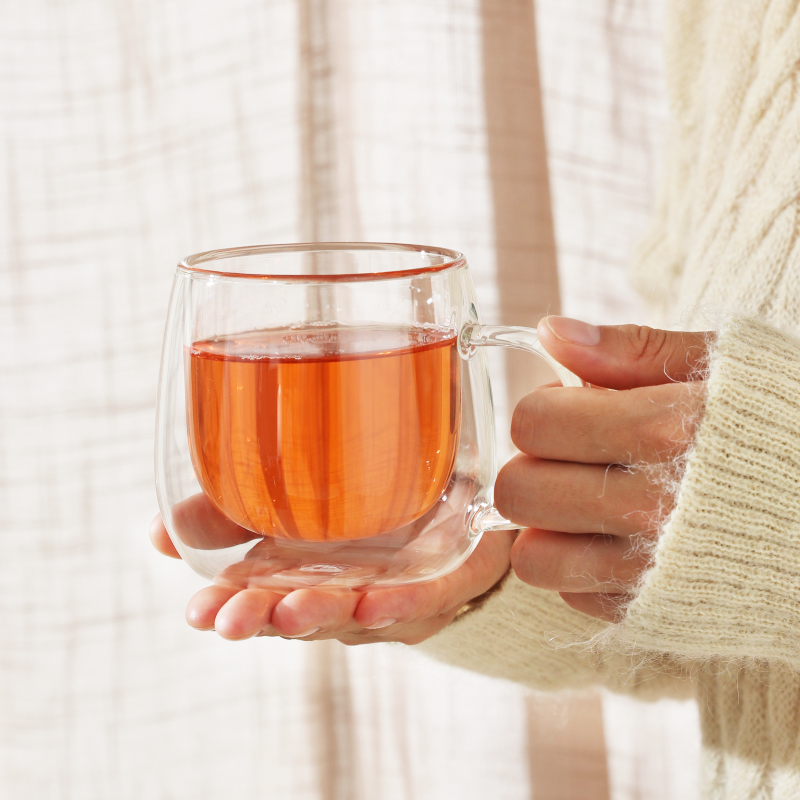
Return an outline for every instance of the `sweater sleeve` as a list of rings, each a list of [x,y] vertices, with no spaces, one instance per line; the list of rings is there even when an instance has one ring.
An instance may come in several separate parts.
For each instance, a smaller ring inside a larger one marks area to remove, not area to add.
[[[680,487],[675,508],[661,533],[653,567],[646,575],[617,634],[628,647],[661,652],[688,659],[726,658],[779,660],[800,666],[800,421],[800,340],[762,322],[735,317],[722,328],[710,369],[706,409]]]
[[[536,690],[577,690],[598,685],[645,699],[667,696],[684,697],[691,695],[692,686],[687,672],[670,657],[656,654],[643,659],[639,653],[634,658],[605,647],[608,626],[569,608],[556,593],[535,589],[520,581],[511,573],[500,590],[492,595],[480,608],[457,619],[441,632],[416,648],[438,660],[490,676],[515,681]]]

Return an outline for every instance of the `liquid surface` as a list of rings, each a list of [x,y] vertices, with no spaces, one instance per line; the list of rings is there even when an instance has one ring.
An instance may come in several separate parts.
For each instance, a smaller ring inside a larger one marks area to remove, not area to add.
[[[414,521],[430,509],[443,493],[453,467],[460,431],[460,365],[454,333],[426,329],[376,326],[270,330],[196,342],[186,350],[188,431],[194,469],[205,494],[228,519],[259,534],[312,541],[356,539],[386,533]]]

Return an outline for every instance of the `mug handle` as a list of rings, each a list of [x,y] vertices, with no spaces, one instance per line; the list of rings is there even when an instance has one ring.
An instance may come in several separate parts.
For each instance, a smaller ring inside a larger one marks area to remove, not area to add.
[[[565,387],[584,387],[589,385],[559,363],[545,350],[541,344],[536,330],[527,327],[482,325],[477,323],[469,323],[463,326],[459,336],[459,347],[462,357],[469,359],[475,354],[477,347],[494,346],[516,348],[535,354],[547,362]],[[492,504],[484,503],[474,510],[469,522],[470,534],[478,535],[484,532],[510,529],[519,527],[502,516]]]

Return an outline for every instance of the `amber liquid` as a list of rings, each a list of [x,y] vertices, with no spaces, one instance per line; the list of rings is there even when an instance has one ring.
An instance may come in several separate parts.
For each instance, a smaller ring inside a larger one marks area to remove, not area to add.
[[[371,327],[339,327],[262,331],[197,342],[187,350],[188,433],[195,472],[206,495],[230,520],[259,534],[312,541],[357,539],[382,534],[408,524],[426,513],[444,492],[454,464],[460,429],[460,363],[453,334],[415,328]]]

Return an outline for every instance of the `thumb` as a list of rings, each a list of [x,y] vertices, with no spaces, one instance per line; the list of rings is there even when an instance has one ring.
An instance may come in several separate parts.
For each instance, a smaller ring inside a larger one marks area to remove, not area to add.
[[[594,385],[617,390],[697,379],[707,366],[709,349],[716,335],[711,332],[674,332],[633,325],[597,327],[578,320],[556,316],[547,316],[538,324],[538,335],[545,350],[559,362],[584,380]]]

